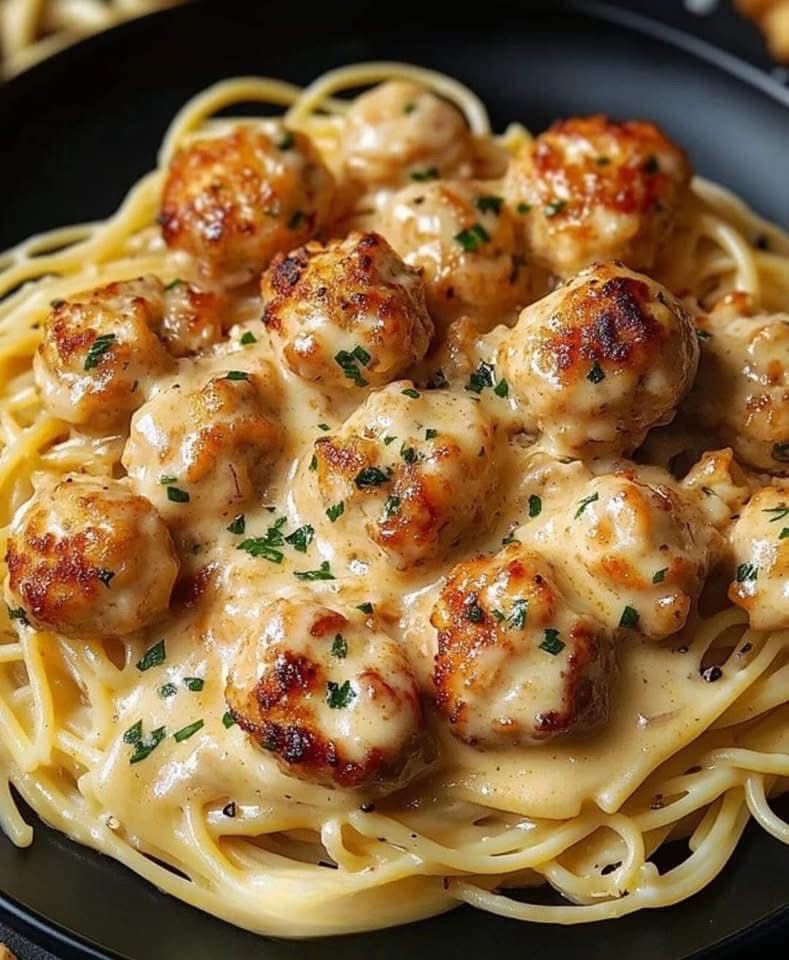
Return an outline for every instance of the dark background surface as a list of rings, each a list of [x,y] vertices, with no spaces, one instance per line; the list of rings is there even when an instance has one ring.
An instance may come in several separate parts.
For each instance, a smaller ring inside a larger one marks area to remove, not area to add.
[[[697,15],[687,9],[705,6],[702,2],[686,4],[679,0],[622,0],[618,6],[662,20],[683,31],[702,38],[759,68],[782,83],[789,83],[789,71],[772,63],[766,55],[761,37],[755,27],[734,13],[728,0],[721,0],[712,12],[705,15]],[[785,956],[789,931],[789,922],[756,932],[747,946],[739,943],[717,951],[714,956],[720,960],[736,957],[751,960]],[[64,955],[58,957],[34,945],[0,922],[0,942],[5,942],[17,955],[20,960],[71,960]],[[523,3],[523,28],[528,29],[529,8],[540,4]],[[2,247],[21,238],[10,234],[7,238],[1,224]],[[786,885],[786,877],[775,876],[775,882]],[[524,948],[528,943],[528,934],[524,928]],[[174,954],[173,960],[180,960],[185,954]],[[601,937],[605,938],[604,927],[598,927]],[[12,232],[13,226],[6,220],[6,229]],[[633,955],[637,955],[638,947],[634,944]],[[216,960],[231,959],[217,956]],[[129,923],[134,923],[134,918],[130,916]],[[82,219],[78,213],[73,219]],[[634,62],[638,55],[634,50]]]

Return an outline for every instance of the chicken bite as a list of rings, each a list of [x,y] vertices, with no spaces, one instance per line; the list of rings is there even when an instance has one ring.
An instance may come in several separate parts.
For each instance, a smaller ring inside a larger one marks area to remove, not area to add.
[[[617,123],[601,115],[559,121],[524,147],[511,163],[503,188],[509,205],[521,214],[529,251],[559,277],[569,277],[596,260],[618,259],[635,269],[650,269],[687,197],[692,172],[685,152],[670,140],[652,123],[634,121]]]
[[[732,531],[731,540],[736,568],[734,581],[730,585],[728,593],[730,600],[747,611],[752,628],[759,630],[781,630],[789,628],[789,490],[766,486],[757,492],[743,509]]]
[[[351,178],[372,187],[383,185],[402,185],[414,179],[467,176],[471,173],[473,143],[465,118],[455,106],[420,85],[408,80],[391,80],[375,87],[355,99],[346,115],[342,139],[342,150],[346,171]]]
[[[40,489],[17,513],[11,525],[6,557],[8,574],[5,585],[6,599],[17,621],[29,623],[37,628],[75,636],[117,636],[129,634],[159,619],[166,613],[179,567],[169,532],[151,502],[133,493],[122,481],[75,476],[70,476],[53,486]]]
[[[335,433],[315,442],[315,461],[319,491],[325,508],[343,509],[340,523],[363,523],[371,540],[380,546],[399,570],[442,559],[471,528],[477,530],[497,512],[490,500],[495,484],[495,425],[477,402],[468,397],[442,390],[418,392],[409,381],[399,381],[371,395]]]
[[[140,409],[133,418],[130,435],[122,456],[122,462],[139,491],[154,503],[168,522],[175,527],[223,521],[237,513],[265,483],[272,464],[282,445],[282,429],[270,409],[265,396],[267,386],[263,373],[231,371],[212,378],[199,389],[183,390],[176,385],[158,394]]]
[[[497,372],[507,379],[511,393],[519,402],[528,426],[539,430],[548,449],[556,456],[591,457],[628,453],[638,446],[652,427],[670,422],[677,406],[692,384],[697,370],[699,347],[694,327],[686,310],[667,290],[645,276],[617,264],[602,264],[589,268],[551,294],[524,310],[514,328],[498,341]]]
[[[265,749],[273,753],[286,775],[346,789],[382,790],[408,778],[411,762],[418,759],[422,737],[423,717],[415,679],[402,650],[391,638],[370,628],[359,614],[346,615],[310,600],[277,599],[268,607],[260,623],[245,635],[228,680],[225,695],[231,714],[243,729]]]
[[[438,707],[456,737],[480,749],[537,744],[555,736],[589,728],[607,719],[614,658],[611,638],[600,622],[576,609],[557,586],[554,568],[543,557],[516,544],[507,547],[495,556],[482,557],[458,564],[451,572],[435,606],[430,620],[438,632],[438,649],[433,676]]]
[[[417,271],[406,265],[378,233],[353,233],[344,239],[324,246],[314,242],[276,259],[262,277],[261,287],[265,308],[263,319],[289,368],[299,376],[332,388],[349,389],[370,385],[378,387],[401,376],[427,353],[434,328],[426,307],[422,281]]]
[[[683,406],[690,418],[703,427],[715,429],[724,443],[730,443],[742,461],[758,469],[781,475],[789,473],[789,314],[753,314],[753,307],[747,294],[737,293],[725,297],[700,323],[701,359],[697,388]]]
[[[384,209],[379,225],[380,231],[408,264],[422,271],[430,313],[440,330],[462,315],[469,315],[479,330],[488,330],[497,323],[511,320],[520,308],[545,292],[544,276],[527,265],[521,240],[512,215],[491,186],[471,181],[433,181],[409,186],[395,194]]]
[[[307,136],[271,122],[260,125],[240,125],[224,135],[197,139],[181,148],[170,161],[162,196],[160,220],[166,245],[194,256],[209,274],[229,284],[242,282],[265,267],[275,254],[295,247],[313,237],[326,220],[334,193],[334,180]]]

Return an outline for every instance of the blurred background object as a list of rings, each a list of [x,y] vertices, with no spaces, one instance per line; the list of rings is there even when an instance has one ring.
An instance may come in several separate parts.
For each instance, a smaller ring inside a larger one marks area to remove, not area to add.
[[[0,71],[3,77],[9,77],[81,38],[101,31],[123,21],[178,3],[183,0],[0,0]]]
[[[735,6],[742,14],[755,21],[764,34],[771,55],[777,60],[784,63],[789,63],[789,0],[734,0]]]

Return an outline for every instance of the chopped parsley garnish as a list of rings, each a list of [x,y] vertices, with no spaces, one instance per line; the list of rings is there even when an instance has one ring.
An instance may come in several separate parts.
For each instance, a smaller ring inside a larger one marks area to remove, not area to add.
[[[195,721],[179,730],[173,735],[176,742],[182,742],[188,739],[201,729],[204,725],[204,721],[202,719]]]
[[[130,758],[130,764],[135,764],[147,758],[166,736],[166,728],[162,726],[151,731],[147,738],[140,738],[134,742],[134,750]]]
[[[696,334],[697,338],[701,341],[707,340],[712,338],[712,334],[707,331],[700,328],[696,328]]]
[[[560,638],[558,630],[551,628],[544,629],[544,640],[539,644],[539,648],[554,656],[559,654],[564,648],[565,644]]]
[[[543,211],[546,217],[551,218],[559,214],[567,205],[567,201],[562,199],[557,199],[544,206]]]
[[[226,711],[223,715],[222,720],[223,725],[227,730],[233,726],[238,722],[230,711]]]
[[[364,603],[357,605],[356,609],[368,615],[372,615],[373,611],[373,604],[370,602],[364,602]]]
[[[478,210],[483,213],[488,212],[499,214],[503,203],[503,197],[492,195],[478,197],[475,201],[475,205]]]
[[[537,495],[533,494],[529,496],[528,503],[528,507],[529,517],[532,518],[539,516],[542,510],[542,499]]]
[[[418,457],[416,449],[412,447],[401,446],[400,453],[401,458],[408,464],[412,464],[417,461]]]
[[[342,709],[348,707],[356,696],[356,693],[352,687],[350,681],[346,680],[342,684],[338,684],[332,681],[327,681],[327,692],[326,701],[331,709]]]
[[[643,165],[644,172],[651,174],[657,173],[660,169],[657,157],[653,154],[648,156]]]
[[[748,562],[739,565],[736,570],[736,582],[740,583],[748,581],[753,581],[757,579],[758,575],[758,568],[755,564]]]
[[[503,622],[506,618],[505,614],[499,609],[495,608],[492,611],[492,613],[497,622],[499,623]]]
[[[599,494],[596,492],[580,500],[579,505],[574,515],[574,519],[578,519],[590,504],[599,500]]]
[[[257,342],[257,339],[251,331],[247,331],[241,336],[240,341],[241,345],[246,346],[251,345]]]
[[[411,179],[417,182],[425,182],[437,179],[439,178],[439,170],[434,166],[424,168],[422,169],[415,169],[410,172]]]
[[[525,214],[531,211],[532,205],[528,203],[524,202],[519,202],[516,207],[518,214]]]
[[[465,252],[474,252],[482,244],[490,241],[490,236],[483,226],[476,222],[472,227],[463,230],[456,234],[454,238],[457,243],[462,247]]]
[[[342,660],[347,656],[348,646],[346,639],[341,634],[337,634],[334,638],[331,649],[331,655]]]
[[[396,440],[398,438],[395,436],[385,436],[383,441],[386,446],[388,446]]]
[[[179,278],[176,278],[164,286],[164,291],[170,291],[180,285],[184,285],[185,281]]]
[[[476,623],[482,623],[485,617],[484,611],[478,603],[476,595],[472,594],[465,603],[465,618],[471,622]]]
[[[245,515],[243,514],[238,514],[226,528],[229,533],[236,535],[240,535],[244,534],[246,526]]]
[[[763,513],[772,514],[769,522],[777,522],[789,516],[789,506],[781,504],[776,507],[763,509]]]
[[[180,488],[173,486],[167,486],[167,497],[169,501],[179,503],[186,503],[190,501],[190,496],[188,492]]]
[[[282,529],[286,521],[286,517],[280,517],[267,531],[264,537],[248,538],[238,544],[237,549],[243,550],[254,557],[261,557],[273,563],[278,564],[282,562],[284,555],[281,550],[275,549],[283,545],[284,541]]]
[[[289,130],[286,130],[277,145],[279,149],[285,151],[290,149],[294,145],[295,139],[293,132]]]
[[[465,388],[469,392],[481,394],[486,387],[493,387],[495,383],[495,369],[493,365],[484,361],[479,364],[476,370],[471,373]]]
[[[665,579],[665,576],[667,572],[667,568],[663,568],[659,570],[653,575],[652,582],[654,584],[662,583]]]
[[[333,524],[344,512],[344,502],[340,500],[340,502],[329,507],[326,511],[326,515]]]
[[[401,505],[401,498],[397,496],[388,496],[384,505],[384,519],[388,519],[399,512]]]
[[[84,370],[87,371],[96,368],[104,355],[109,351],[116,339],[116,335],[111,333],[97,336],[88,351],[84,363]]]
[[[635,628],[638,624],[640,616],[637,610],[630,606],[625,606],[621,615],[619,625],[620,628]]]
[[[610,164],[610,158],[602,155],[597,157],[595,161],[598,166],[605,166]]]
[[[199,677],[186,677],[183,681],[185,687],[192,692],[199,692],[203,690],[204,686],[204,679]]]
[[[141,659],[137,662],[136,666],[139,671],[143,672],[149,669],[160,665],[166,661],[166,650],[165,639],[161,639],[146,651]]]
[[[310,582],[315,581],[334,580],[335,578],[332,572],[328,561],[323,561],[318,570],[306,571],[298,571],[293,574],[298,580]]]
[[[506,379],[502,378],[496,385],[494,388],[494,392],[498,397],[502,398],[506,398],[509,393],[509,388]]]
[[[598,363],[595,363],[587,374],[587,380],[594,384],[598,384],[605,379],[605,373]]]
[[[25,610],[22,607],[14,608],[7,606],[8,615],[11,620],[20,622],[26,626],[31,626]]]
[[[142,738],[142,719],[140,719],[131,727],[125,731],[122,737],[123,742],[129,744],[137,744]]]
[[[431,428],[427,428],[425,431],[425,440],[429,440],[434,439],[438,436],[438,430]]]
[[[403,109],[404,114],[408,115],[414,112],[417,108],[416,103],[412,102],[408,102]]]
[[[406,396],[412,399],[417,399],[421,396],[419,392],[412,388],[407,388],[401,391],[402,395]]]
[[[231,381],[249,381],[249,373],[245,371],[233,370],[227,373],[224,379]]]
[[[313,472],[317,470],[318,464],[317,457],[314,453],[311,459],[309,466],[309,470]]]
[[[328,432],[331,429],[329,424],[325,423],[326,422],[322,422],[317,425],[320,430],[324,432]]]
[[[524,598],[520,598],[515,600],[512,605],[511,613],[507,619],[507,627],[510,629],[523,629],[526,625],[528,614],[528,599]]]
[[[784,539],[789,538],[789,527],[784,527],[781,531],[779,535],[779,539]]]
[[[292,533],[284,538],[285,542],[294,547],[295,551],[306,553],[307,550],[314,536],[314,529],[311,525],[306,524],[292,532]]]
[[[178,478],[173,475],[161,475],[159,478],[159,484],[164,486],[175,483]]]
[[[357,488],[361,489],[371,487],[376,487],[381,485],[389,480],[388,475],[376,466],[369,466],[362,469],[356,476],[354,482]]]
[[[367,381],[363,377],[358,365],[367,366],[371,359],[371,355],[358,344],[353,350],[349,352],[344,350],[339,351],[335,356],[335,361],[341,368],[345,376],[354,382],[356,386],[363,387],[367,385]]]
[[[174,683],[168,682],[159,687],[158,692],[159,696],[164,699],[171,697],[177,694],[177,687]]]
[[[304,213],[298,209],[291,216],[287,224],[288,229],[295,230],[300,227],[304,219]]]
[[[106,569],[97,569],[97,575],[98,579],[103,583],[105,587],[109,588],[112,580],[115,576],[115,573],[113,571]]]

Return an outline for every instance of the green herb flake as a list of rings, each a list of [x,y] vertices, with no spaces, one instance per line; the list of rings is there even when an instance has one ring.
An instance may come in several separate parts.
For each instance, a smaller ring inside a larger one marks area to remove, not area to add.
[[[495,214],[499,214],[503,203],[503,197],[492,195],[478,197],[475,201],[475,205],[478,210],[483,213],[490,212]]]
[[[428,441],[434,439],[438,436],[439,432],[438,430],[431,428],[427,428],[425,431],[425,440]]]
[[[528,503],[529,518],[535,518],[539,516],[542,510],[542,499],[537,495],[533,494],[529,496]]]
[[[11,621],[17,621],[26,626],[31,626],[25,610],[22,607],[14,608],[7,606],[8,615]]]
[[[748,562],[739,565],[736,570],[736,582],[740,583],[748,581],[755,581],[758,577],[758,568],[755,564]]]
[[[567,205],[567,201],[562,199],[557,199],[545,205],[543,209],[544,215],[549,218],[553,218],[563,211]]]
[[[652,581],[653,584],[658,584],[664,582],[667,571],[668,568],[663,568],[657,571],[653,576]]]
[[[599,500],[599,494],[596,492],[580,500],[578,507],[574,515],[574,519],[578,519],[584,512],[589,505]]]
[[[481,606],[478,604],[476,595],[472,594],[465,604],[465,610],[464,615],[467,620],[474,623],[480,623],[484,621],[485,617],[485,613]]]
[[[490,241],[490,236],[483,226],[476,222],[474,225],[461,231],[454,236],[454,240],[460,245],[465,252],[474,252],[483,244]]]
[[[494,392],[498,397],[502,398],[506,398],[509,394],[509,390],[508,383],[503,377],[496,385],[494,388]]]
[[[397,438],[396,436],[385,436],[383,441],[386,446],[388,446],[392,444]]]
[[[295,578],[304,582],[335,580],[328,561],[323,561],[320,565],[319,569],[308,571],[298,571],[294,573]]]
[[[634,628],[639,624],[640,615],[636,609],[628,605],[624,607],[619,623],[620,628]]]
[[[166,736],[166,728],[162,726],[151,731],[147,738],[142,738],[133,744],[135,748],[130,758],[130,764],[135,764],[147,758]]]
[[[166,491],[168,500],[171,502],[180,503],[186,503],[190,501],[190,494],[182,489],[174,486],[168,486]]]
[[[419,399],[421,395],[418,391],[412,388],[407,388],[403,390],[402,389],[401,394],[408,397],[412,399]]]
[[[343,515],[344,511],[344,502],[340,500],[340,502],[329,507],[326,511],[326,515],[331,523],[335,523],[339,517]]]
[[[105,587],[109,588],[112,580],[115,576],[115,572],[107,569],[97,569],[97,575],[98,579],[103,583]]]
[[[712,334],[707,331],[697,327],[695,332],[698,340],[703,341],[708,340],[712,338]]]
[[[160,639],[157,643],[152,646],[146,651],[141,659],[137,662],[136,667],[139,671],[144,672],[165,662],[166,658],[166,648],[165,639]]]
[[[236,535],[240,535],[244,534],[246,526],[245,515],[243,514],[238,514],[226,528],[229,533]]]
[[[142,738],[142,719],[140,719],[131,727],[124,732],[122,739],[124,743],[133,745],[139,743]]]
[[[84,370],[88,371],[97,367],[103,357],[111,348],[116,339],[116,335],[111,333],[97,336],[91,345],[87,353],[84,363]]]
[[[230,711],[226,711],[223,715],[222,720],[223,725],[227,730],[233,726],[238,722]]]
[[[363,377],[358,365],[367,366],[371,359],[371,355],[360,346],[357,346],[351,351],[340,350],[335,356],[335,361],[340,367],[347,378],[353,381],[356,386],[363,387],[367,385],[367,381]]]
[[[587,380],[593,384],[597,384],[601,382],[605,379],[605,373],[599,364],[595,363],[587,374]]]
[[[403,109],[404,114],[409,115],[413,113],[417,108],[416,102],[411,101],[411,102],[406,103]]]
[[[356,476],[354,480],[356,487],[360,489],[376,487],[388,482],[389,478],[387,474],[376,466],[369,466],[362,469]]]
[[[399,512],[401,505],[401,498],[397,496],[388,496],[384,504],[384,519],[388,519],[395,515]]]
[[[510,629],[523,629],[527,623],[528,613],[528,599],[524,598],[520,598],[513,601],[511,612],[507,620],[507,627]]]
[[[779,539],[784,539],[789,538],[789,527],[784,527],[781,531],[779,535]]]
[[[372,615],[374,610],[373,604],[370,602],[364,602],[364,603],[357,605],[356,609],[367,615]]]
[[[168,682],[159,687],[158,692],[159,696],[163,699],[169,698],[177,694],[177,687],[174,683]]]
[[[342,684],[338,684],[332,681],[327,681],[327,692],[326,701],[331,709],[342,709],[347,708],[356,696],[356,693],[352,687],[350,681],[346,680]]]
[[[317,457],[314,453],[311,459],[309,466],[309,470],[313,472],[317,471],[318,464]]]
[[[554,656],[558,655],[564,648],[565,644],[560,638],[559,631],[552,628],[545,628],[543,641],[539,644],[539,648]]]
[[[439,170],[434,166],[423,168],[410,171],[410,178],[416,182],[425,182],[435,180],[439,178]]]
[[[784,504],[781,504],[776,507],[763,509],[762,513],[771,514],[769,522],[777,522],[789,516],[789,506],[785,506]]]
[[[278,148],[283,151],[286,151],[292,148],[295,142],[295,138],[293,132],[287,129],[277,144]]]
[[[603,155],[596,157],[595,163],[599,166],[605,166],[609,165],[611,161],[609,157]]]
[[[227,373],[223,379],[231,381],[249,381],[249,373],[245,371],[233,370]]]
[[[400,455],[406,464],[412,464],[416,462],[418,458],[417,450],[413,447],[407,447],[403,445],[400,450]]]
[[[159,478],[159,484],[164,486],[172,484],[176,482],[178,478],[173,475],[161,475]]]
[[[324,422],[318,423],[318,427],[321,431],[326,432],[330,431],[330,425]]]
[[[204,721],[200,719],[180,729],[173,735],[176,742],[180,743],[188,739],[204,727]]]
[[[516,208],[517,212],[522,215],[530,212],[532,208],[531,204],[524,202],[519,202]]]
[[[164,286],[164,291],[168,292],[179,286],[184,285],[186,282],[179,278],[175,278]]]
[[[471,373],[465,387],[466,391],[478,394],[482,393],[486,387],[493,387],[495,383],[495,369],[493,365],[484,361],[479,364],[476,370]]]
[[[251,331],[247,331],[240,337],[240,344],[243,346],[248,346],[253,344],[257,342],[257,339]]]
[[[184,686],[191,692],[199,692],[203,690],[204,686],[204,679],[199,677],[187,677],[183,679]]]
[[[306,552],[314,536],[314,529],[311,525],[306,524],[292,532],[292,533],[284,538],[285,542],[294,547],[295,550],[302,553]]]
[[[282,545],[281,533],[278,537],[271,538],[270,533],[275,528],[270,528],[265,537],[247,538],[237,545],[237,549],[247,552],[250,556],[263,558],[274,564],[281,564],[285,555],[277,547]]]
[[[343,659],[347,656],[348,646],[346,639],[340,634],[336,634],[333,641],[331,649],[331,655],[339,659]]]

